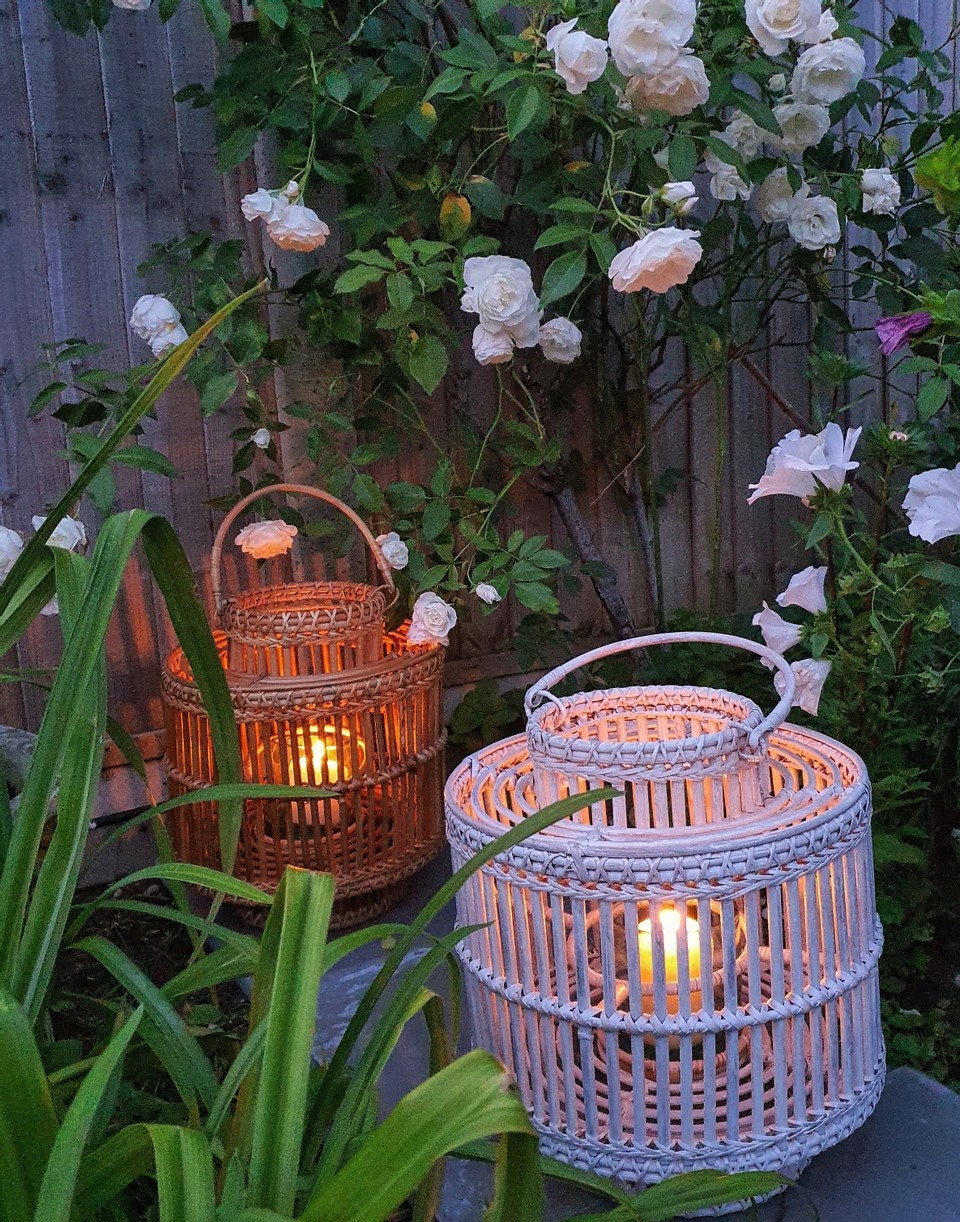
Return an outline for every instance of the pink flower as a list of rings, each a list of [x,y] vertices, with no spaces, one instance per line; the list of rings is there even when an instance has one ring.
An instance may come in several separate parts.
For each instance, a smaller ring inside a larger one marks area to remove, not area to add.
[[[796,688],[793,705],[813,716],[817,716],[822,690],[832,665],[831,661],[810,659],[808,658],[792,663],[792,668],[796,682]],[[778,670],[774,676],[774,684],[779,694],[783,695],[784,677]]]
[[[919,473],[910,479],[903,506],[910,522],[909,529],[910,534],[932,544],[944,538],[960,535],[960,463],[952,469],[939,468]]]
[[[880,344],[880,351],[888,357],[907,344],[912,337],[923,333],[931,326],[933,319],[927,311],[916,311],[901,315],[881,317],[874,325]]]
[[[831,422],[818,434],[801,435],[800,430],[792,430],[773,449],[768,458],[764,474],[757,484],[749,486],[753,493],[748,499],[748,503],[769,495],[788,495],[805,498],[813,495],[821,485],[837,492],[842,487],[847,472],[860,466],[851,457],[862,429],[848,429],[845,437],[838,424]]]
[[[813,614],[824,612],[827,608],[824,586],[827,570],[826,566],[816,567],[810,566],[792,576],[785,590],[775,598],[780,607],[797,606]]]
[[[298,532],[296,527],[281,520],[272,520],[252,523],[244,527],[235,538],[235,544],[245,553],[256,559],[265,559],[285,554],[292,548],[294,538]]]
[[[783,654],[799,642],[802,636],[800,627],[786,620],[764,602],[762,611],[753,616],[752,624],[760,628],[765,644],[776,653]]]

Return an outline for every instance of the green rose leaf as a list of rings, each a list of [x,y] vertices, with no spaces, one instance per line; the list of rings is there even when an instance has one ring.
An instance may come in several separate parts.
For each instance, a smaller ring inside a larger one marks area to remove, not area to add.
[[[551,263],[544,274],[540,296],[540,304],[545,307],[569,295],[578,287],[586,272],[586,257],[582,252],[572,251],[559,257]]]
[[[418,338],[416,342],[411,346],[409,362],[409,373],[428,394],[432,394],[439,385],[447,369],[448,357],[444,346],[435,336],[425,335]]]

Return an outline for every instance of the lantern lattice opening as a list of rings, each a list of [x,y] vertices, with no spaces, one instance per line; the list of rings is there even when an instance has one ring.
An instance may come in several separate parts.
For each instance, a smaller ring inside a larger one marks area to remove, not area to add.
[[[265,890],[275,889],[287,865],[332,872],[337,882],[332,925],[342,928],[377,915],[395,903],[406,880],[434,856],[443,843],[442,796],[446,734],[442,717],[443,648],[437,645],[410,645],[406,625],[389,634],[382,629],[387,593],[359,583],[313,583],[267,588],[240,599],[223,600],[217,582],[216,593],[227,626],[214,634],[229,686],[247,782],[310,787],[326,790],[330,796],[245,800],[234,872]],[[209,722],[198,688],[181,649],[171,654],[162,676],[167,728],[167,762],[171,793],[187,795],[217,782]],[[199,799],[169,814],[171,839],[181,859],[213,867],[221,865],[217,804]],[[270,631],[283,620],[288,626],[281,642],[270,643]],[[283,484],[272,490],[306,491],[339,505],[325,493]],[[379,549],[364,525],[363,534],[380,562]],[[337,603],[344,591],[357,595]]]
[[[484,925],[459,945],[476,1039],[512,1068],[546,1154],[631,1183],[652,1183],[681,1171],[775,1169],[795,1177],[815,1154],[850,1134],[874,1108],[885,1077],[876,970],[883,937],[875,909],[868,781],[862,761],[846,747],[812,731],[780,723],[794,693],[789,664],[761,647],[743,642],[782,669],[785,695],[771,716],[731,693],[668,687],[579,694],[534,710],[537,689],[556,680],[555,671],[532,690],[530,732],[479,751],[456,770],[447,785],[447,829],[455,865],[556,798],[613,784],[624,797],[605,797],[490,861],[459,893],[458,923]],[[663,634],[638,644],[694,639],[736,642],[714,634]],[[630,739],[604,738],[612,719]]]

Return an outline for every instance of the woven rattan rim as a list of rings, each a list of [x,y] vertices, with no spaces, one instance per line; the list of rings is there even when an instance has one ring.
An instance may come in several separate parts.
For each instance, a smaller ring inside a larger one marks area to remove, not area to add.
[[[233,596],[225,601],[220,614],[220,623],[233,641],[248,645],[281,644],[287,646],[314,644],[319,633],[326,641],[353,640],[362,629],[382,628],[388,593],[383,587],[373,587],[362,583],[325,581],[271,586]]]
[[[794,700],[796,681],[790,663],[780,655],[760,644],[734,635],[704,632],[678,632],[653,634],[610,643],[574,658],[553,669],[530,687],[525,698],[525,709],[528,719],[528,737],[533,755],[551,762],[567,763],[572,742],[587,743],[592,741],[548,732],[543,725],[552,706],[554,716],[574,712],[595,693],[580,693],[567,697],[557,697],[550,689],[555,684],[582,667],[621,653],[653,646],[689,643],[716,644],[740,649],[756,654],[782,675],[784,687],[780,700],[771,713],[754,725],[752,718],[741,723],[734,723],[719,736],[726,742],[726,735],[732,735],[730,746],[724,749],[713,735],[701,735],[668,741],[605,743],[593,740],[606,768],[617,760],[634,767],[646,762],[654,764],[671,757],[689,762],[724,750],[734,749],[742,737],[751,751],[757,750],[767,735],[785,721]],[[741,696],[732,698],[747,704]]]
[[[599,871],[622,876],[630,862],[645,871],[659,860],[685,863],[684,877],[706,881],[714,877],[759,876],[789,859],[784,847],[804,842],[796,857],[835,849],[838,844],[863,835],[869,829],[869,788],[865,764],[855,752],[830,737],[788,723],[770,738],[770,749],[792,766],[791,756],[815,755],[833,783],[819,790],[815,778],[801,790],[785,788],[782,801],[731,820],[681,828],[600,828],[564,820],[526,838],[509,852],[510,861],[535,872],[538,860],[544,872],[555,877],[576,876],[586,857],[597,861]],[[531,791],[529,804],[520,800],[531,769],[524,736],[518,735],[485,750],[490,766],[480,767],[472,756],[451,773],[444,791],[449,838],[466,840],[476,849],[494,840],[537,805]],[[489,777],[495,777],[509,792],[515,818],[501,821],[481,809],[475,794]],[[803,795],[803,804],[794,810],[789,805]]]
[[[228,670],[226,674],[235,714],[242,720],[258,720],[271,711],[286,713],[299,707],[306,711],[321,705],[364,705],[393,697],[417,687],[428,686],[444,663],[444,647],[438,644],[410,645],[406,640],[407,623],[387,636],[388,651],[377,661],[351,670],[327,674],[280,677],[254,675]],[[182,649],[178,647],[169,656],[161,671],[162,691],[172,707],[192,713],[205,710],[201,693],[189,669]],[[225,661],[227,636],[222,630],[214,633],[221,659]]]
[[[382,577],[385,605],[393,606],[398,596],[391,569],[369,527],[350,507],[331,494],[319,489],[304,485],[288,483],[278,483],[265,488],[258,489],[244,497],[227,513],[217,532],[211,552],[211,582],[215,609],[218,617],[222,615],[228,601],[222,594],[221,560],[223,547],[228,533],[236,518],[252,503],[274,493],[285,493],[312,497],[331,505],[351,521],[367,544]]]

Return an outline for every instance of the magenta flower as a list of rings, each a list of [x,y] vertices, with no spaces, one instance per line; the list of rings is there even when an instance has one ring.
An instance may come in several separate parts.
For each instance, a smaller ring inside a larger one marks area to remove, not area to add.
[[[876,321],[875,327],[883,354],[889,356],[907,344],[911,338],[924,332],[931,326],[933,320],[931,314],[925,311],[916,311],[908,314],[882,317]]]

